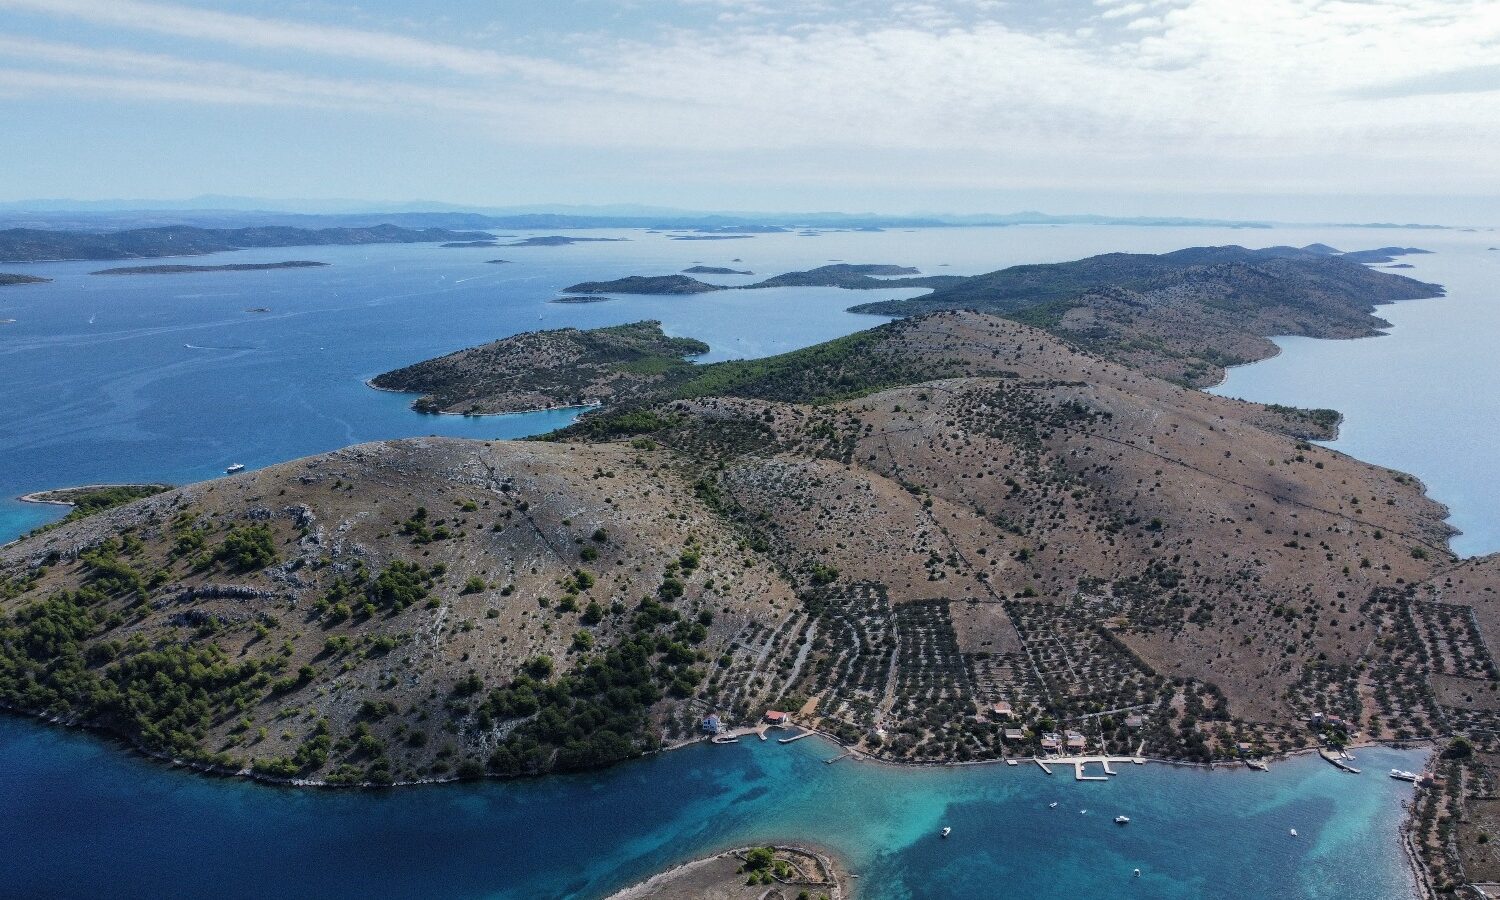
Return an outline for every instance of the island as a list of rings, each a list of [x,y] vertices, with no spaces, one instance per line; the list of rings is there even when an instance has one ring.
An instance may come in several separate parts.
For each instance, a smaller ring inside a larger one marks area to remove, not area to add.
[[[754,273],[750,271],[736,270],[731,268],[696,265],[682,271],[687,274],[709,274],[732,275],[749,275]]]
[[[46,283],[52,281],[52,279],[43,277],[10,273],[0,273],[0,286],[5,286],[29,284]]]
[[[1312,443],[1338,426],[1337,412],[1255,404],[1197,391],[1180,377],[1184,349],[1287,324],[1348,337],[1369,332],[1373,302],[1440,294],[1438,287],[1313,251],[1194,248],[1160,256],[1114,255],[1069,264],[1001,269],[917,299],[940,304],[841,338],[768,358],[692,364],[707,344],[664,334],[658,322],[516,335],[376,376],[374,387],[421,392],[423,409],[475,413],[588,403],[574,425],[524,442],[431,437],[372,442],[132,500],[0,548],[0,704],[54,722],[101,728],[146,753],[211,771],[291,784],[384,785],[583,770],[700,740],[731,740],[761,728],[824,734],[850,756],[919,765],[1105,757],[1238,767],[1316,749],[1337,765],[1341,750],[1371,742],[1427,743],[1444,748],[1415,788],[1410,843],[1437,885],[1480,874],[1495,801],[1489,791],[1500,750],[1500,555],[1459,561],[1449,549],[1446,513],[1411,476]],[[1097,340],[1078,326],[1077,311],[1132,311]],[[1201,344],[1159,340],[1164,310]]]
[[[552,303],[563,304],[584,304],[608,302],[613,298],[598,296],[560,296],[548,301]]]
[[[918,288],[940,288],[963,281],[959,276],[920,276],[919,270],[908,267],[879,264],[830,264],[810,270],[786,273],[747,285],[719,285],[707,283],[684,275],[629,276],[607,281],[584,282],[565,288],[569,293],[685,294],[730,290],[754,290],[778,287],[836,287],[849,289]]]
[[[585,242],[618,242],[630,240],[625,238],[582,237],[576,236],[555,236],[538,236],[530,237],[502,245],[507,247],[564,246]]]
[[[486,264],[508,264],[512,261],[503,259],[493,259],[489,260],[485,260]]]
[[[491,239],[484,240],[452,241],[439,245],[443,248],[461,248],[494,247],[499,246],[498,241]]]
[[[583,282],[566,287],[565,292],[576,294],[609,293],[668,295],[701,293],[725,290],[723,286],[709,284],[684,275],[668,275],[664,276],[630,276],[603,282]]]
[[[607,900],[795,900],[845,900],[849,895],[841,868],[827,852],[796,846],[770,846],[739,848],[682,864],[610,896]]]
[[[109,268],[90,273],[96,275],[145,275],[168,274],[191,274],[208,272],[245,271],[326,267],[329,263],[304,260],[293,260],[284,262],[264,263],[250,263],[215,265],[153,265]]]
[[[228,229],[175,226],[130,229],[110,232],[90,232],[22,228],[0,229],[0,261],[107,260],[197,255],[248,248],[490,240],[491,234],[434,228],[413,229],[392,225],[369,226],[310,229],[282,226],[262,226]]]

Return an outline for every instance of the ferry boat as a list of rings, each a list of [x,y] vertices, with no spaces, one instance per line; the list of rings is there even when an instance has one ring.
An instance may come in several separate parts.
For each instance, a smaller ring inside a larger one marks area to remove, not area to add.
[[[1416,782],[1418,778],[1418,774],[1408,771],[1396,769],[1392,769],[1389,774],[1391,778],[1409,782]]]
[[[944,827],[941,831],[940,835],[942,838],[946,838],[950,835],[951,831],[951,827]]]
[[[1117,824],[1124,825],[1130,823],[1130,818],[1126,816],[1122,815],[1117,815],[1113,821]]]
[[[228,466],[225,470],[226,474],[232,475],[245,470],[246,466],[240,463],[236,463]]]

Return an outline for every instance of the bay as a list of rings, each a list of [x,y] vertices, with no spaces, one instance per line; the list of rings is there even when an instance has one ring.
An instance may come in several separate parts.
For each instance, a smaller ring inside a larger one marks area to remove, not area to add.
[[[0,719],[0,890],[5,896],[487,898],[600,897],[676,863],[734,846],[792,840],[816,843],[841,856],[856,875],[861,900],[1120,897],[1399,900],[1415,896],[1396,830],[1411,786],[1384,776],[1388,768],[1421,768],[1423,751],[1371,748],[1358,751],[1362,776],[1348,775],[1309,754],[1273,764],[1269,773],[1123,765],[1110,782],[1076,782],[1064,768],[1049,777],[1030,764],[914,768],[847,760],[824,765],[838,751],[819,737],[786,745],[754,740],[730,746],[694,745],[592,774],[373,791],[279,788],[170,770],[82,734],[9,717]],[[1112,823],[1118,813],[1132,818],[1126,827]]]

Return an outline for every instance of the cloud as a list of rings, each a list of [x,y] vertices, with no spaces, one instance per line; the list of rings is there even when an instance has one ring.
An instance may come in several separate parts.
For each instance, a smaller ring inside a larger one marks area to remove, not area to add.
[[[953,177],[1215,188],[1248,185],[1357,187],[1378,177],[1386,187],[1434,179],[1500,190],[1500,165],[1492,151],[1500,139],[1500,4],[1468,0],[1100,0],[1065,21],[1027,19],[1019,5],[911,0],[893,7],[818,4],[823,21],[781,15],[787,7],[767,0],[683,0],[731,18],[725,28],[668,28],[646,41],[597,32],[573,42],[567,56],[524,55],[399,33],[250,16],[137,0],[0,0],[0,7],[88,23],[122,38],[142,33],[172,35],[175,55],[40,41],[20,34],[0,41],[0,56],[32,65],[10,69],[0,84],[9,93],[64,92],[210,103],[285,104],[383,110],[420,119],[456,114],[500,144],[622,148],[673,154],[797,153],[804,160],[835,158],[838,177],[878,178],[899,160],[902,177],[946,181]],[[322,74],[330,60],[363,64],[335,79]],[[254,51],[232,63],[219,60],[218,47]]]

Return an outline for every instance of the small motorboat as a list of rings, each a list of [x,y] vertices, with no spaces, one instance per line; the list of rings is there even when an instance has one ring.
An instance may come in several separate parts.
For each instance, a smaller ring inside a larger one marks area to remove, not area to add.
[[[1141,877],[1141,870],[1137,867],[1133,872],[1133,877],[1137,878]]]
[[[1295,828],[1291,828],[1289,834],[1293,837],[1298,837],[1298,833]]]
[[[1081,816],[1083,814],[1087,814],[1088,810],[1086,809],[1081,809],[1080,812]]]
[[[1055,808],[1058,806],[1058,802],[1055,801],[1049,804],[1049,808]]]
[[[1124,825],[1130,823],[1130,818],[1126,816],[1122,815],[1117,815],[1114,819],[1115,824]]]
[[[244,471],[246,467],[244,464],[236,463],[228,466],[225,470],[226,474],[232,475]]]
[[[950,835],[951,831],[951,827],[943,827],[940,833],[940,837],[946,838]]]

